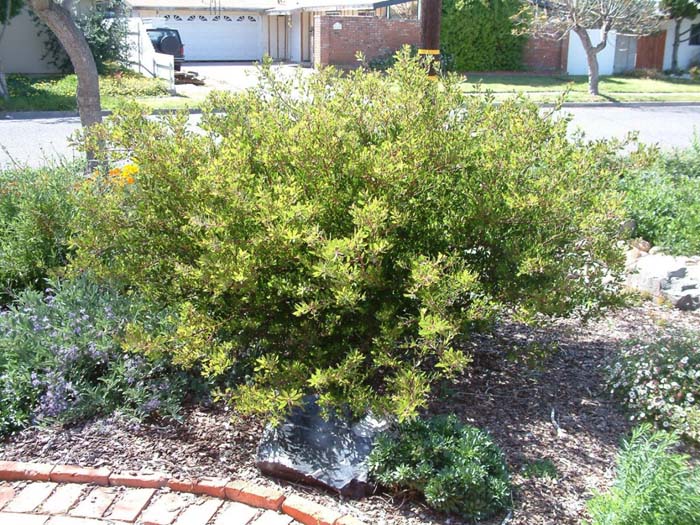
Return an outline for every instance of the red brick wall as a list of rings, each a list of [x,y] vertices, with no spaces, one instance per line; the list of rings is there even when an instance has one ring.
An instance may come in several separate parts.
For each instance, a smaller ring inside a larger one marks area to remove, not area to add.
[[[368,60],[391,54],[406,44],[419,46],[420,42],[420,23],[416,20],[388,19],[384,18],[367,16],[319,16],[315,17],[314,42],[314,62],[316,66],[334,65],[344,67],[354,67],[358,65],[355,56],[358,51],[362,51]],[[334,24],[340,24],[342,29],[333,29]]]
[[[526,42],[523,52],[523,65],[526,69],[534,71],[565,71],[567,65],[568,43],[568,35],[565,39],[547,38],[531,38]]]

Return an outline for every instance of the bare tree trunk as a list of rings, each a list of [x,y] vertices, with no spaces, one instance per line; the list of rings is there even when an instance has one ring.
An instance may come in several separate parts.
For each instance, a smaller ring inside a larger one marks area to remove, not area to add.
[[[604,49],[607,43],[607,30],[603,29],[601,42],[597,45],[593,46],[586,29],[581,27],[574,27],[573,30],[579,37],[582,43],[587,59],[589,83],[588,84],[588,90],[591,95],[599,96],[599,65],[597,59],[597,54]]]
[[[680,44],[681,38],[681,30],[682,18],[675,18],[675,24],[674,37],[672,49],[672,55],[671,70],[675,73],[678,69],[678,52]]]
[[[99,78],[93,55],[83,34],[77,26],[71,14],[66,8],[52,0],[28,0],[29,6],[44,24],[53,32],[64,48],[70,59],[78,79],[77,98],[77,103],[82,126],[87,128],[94,124],[101,122],[101,108],[99,86]]]

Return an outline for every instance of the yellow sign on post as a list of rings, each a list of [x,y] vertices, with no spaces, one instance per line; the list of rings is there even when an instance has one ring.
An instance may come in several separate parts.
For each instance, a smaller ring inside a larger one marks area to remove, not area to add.
[[[432,63],[430,64],[429,77],[436,80],[437,78],[437,70],[439,67],[439,65],[436,68],[436,63],[439,64],[439,61],[440,50],[430,49],[418,49],[418,55],[429,56],[436,57]]]

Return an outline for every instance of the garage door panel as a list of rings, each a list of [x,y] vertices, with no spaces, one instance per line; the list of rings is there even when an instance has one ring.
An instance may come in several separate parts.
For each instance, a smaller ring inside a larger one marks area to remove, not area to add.
[[[262,18],[259,14],[241,13],[228,13],[224,15],[209,16],[197,15],[170,15],[163,18],[163,26],[179,30],[185,49],[185,60],[191,61],[200,60],[259,60],[262,56],[261,42],[262,34]]]

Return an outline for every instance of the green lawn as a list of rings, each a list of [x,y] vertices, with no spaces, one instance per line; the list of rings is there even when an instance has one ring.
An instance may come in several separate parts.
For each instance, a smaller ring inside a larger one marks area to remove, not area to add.
[[[20,75],[8,75],[8,84],[11,98],[7,101],[0,100],[0,111],[73,111],[77,109],[76,100],[77,79],[75,75],[68,75],[44,77],[31,77]],[[201,100],[169,95],[166,82],[156,79],[142,77],[130,72],[100,76],[100,86],[103,109],[113,109],[121,102],[133,99],[153,109],[174,109],[196,107],[200,104]]]
[[[637,78],[629,76],[601,77],[600,88],[601,97],[594,97],[588,94],[587,76],[561,76],[517,75],[478,73],[466,74],[464,89],[469,92],[476,92],[475,85],[480,84],[482,89],[493,92],[497,99],[521,93],[539,102],[555,102],[562,94],[568,90],[566,101],[573,102],[604,102],[683,101],[691,102],[700,101],[700,82],[680,79]]]

